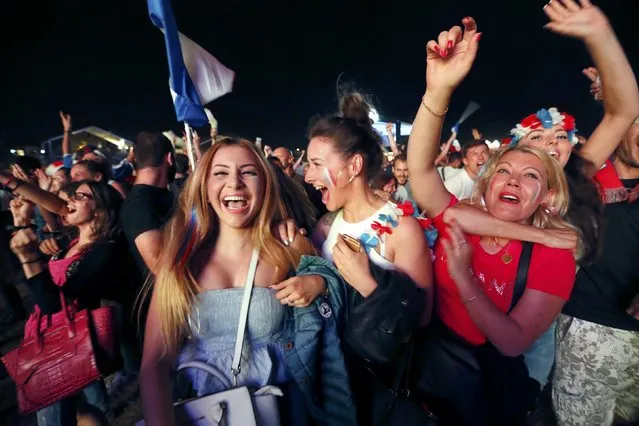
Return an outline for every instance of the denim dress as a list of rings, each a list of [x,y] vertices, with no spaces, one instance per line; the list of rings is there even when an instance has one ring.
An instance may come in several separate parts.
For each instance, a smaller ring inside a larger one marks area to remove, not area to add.
[[[189,396],[201,396],[224,391],[234,387],[231,370],[244,288],[232,288],[220,290],[212,290],[201,293],[191,316],[191,324],[192,334],[178,357],[178,365],[191,361],[200,361],[217,368],[222,377],[215,377],[203,371],[195,369],[185,369],[178,373],[178,392],[186,391]],[[279,343],[286,309],[275,296],[275,291],[267,288],[253,287],[240,365],[240,373],[237,379],[237,385],[257,389],[267,385],[279,385],[289,380],[284,359],[283,349]],[[188,396],[181,393],[181,397]]]

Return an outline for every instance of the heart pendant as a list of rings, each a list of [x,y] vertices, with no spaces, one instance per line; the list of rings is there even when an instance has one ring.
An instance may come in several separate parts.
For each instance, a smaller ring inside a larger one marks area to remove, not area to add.
[[[502,261],[506,264],[509,264],[513,259],[513,257],[508,253],[504,253],[501,257]]]

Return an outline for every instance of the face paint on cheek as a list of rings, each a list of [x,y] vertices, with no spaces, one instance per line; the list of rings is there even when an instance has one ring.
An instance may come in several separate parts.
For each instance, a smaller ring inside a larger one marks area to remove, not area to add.
[[[533,200],[536,202],[538,199],[540,195],[541,191],[541,183],[539,182],[534,182],[533,185]]]
[[[323,179],[323,183],[329,188],[334,188],[336,185],[336,180],[333,176],[329,169],[327,167],[323,167],[322,169]]]

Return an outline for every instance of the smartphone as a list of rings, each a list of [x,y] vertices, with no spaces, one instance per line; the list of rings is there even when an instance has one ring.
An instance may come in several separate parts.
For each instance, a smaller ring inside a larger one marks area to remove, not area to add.
[[[359,252],[361,250],[362,246],[361,242],[357,239],[349,235],[345,234],[340,234],[349,248],[353,251],[355,252]]]
[[[56,236],[55,239],[58,244],[59,248],[62,250],[66,250],[70,245],[73,239],[71,235],[68,233],[63,233],[63,234]]]

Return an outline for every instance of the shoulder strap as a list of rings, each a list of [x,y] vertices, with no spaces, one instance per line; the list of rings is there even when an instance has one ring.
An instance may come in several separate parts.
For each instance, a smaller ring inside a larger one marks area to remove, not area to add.
[[[508,312],[510,312],[516,305],[523,294],[525,289],[532,252],[534,245],[533,243],[524,241],[522,244],[522,251],[519,260],[513,294],[510,307]]]
[[[259,251],[256,247],[253,252],[248,271],[245,283],[243,299],[242,302],[238,328],[236,338],[235,348],[232,365],[233,385],[237,387],[237,377],[240,372],[240,365],[243,343],[247,320],[250,302],[258,260],[259,260]]]

